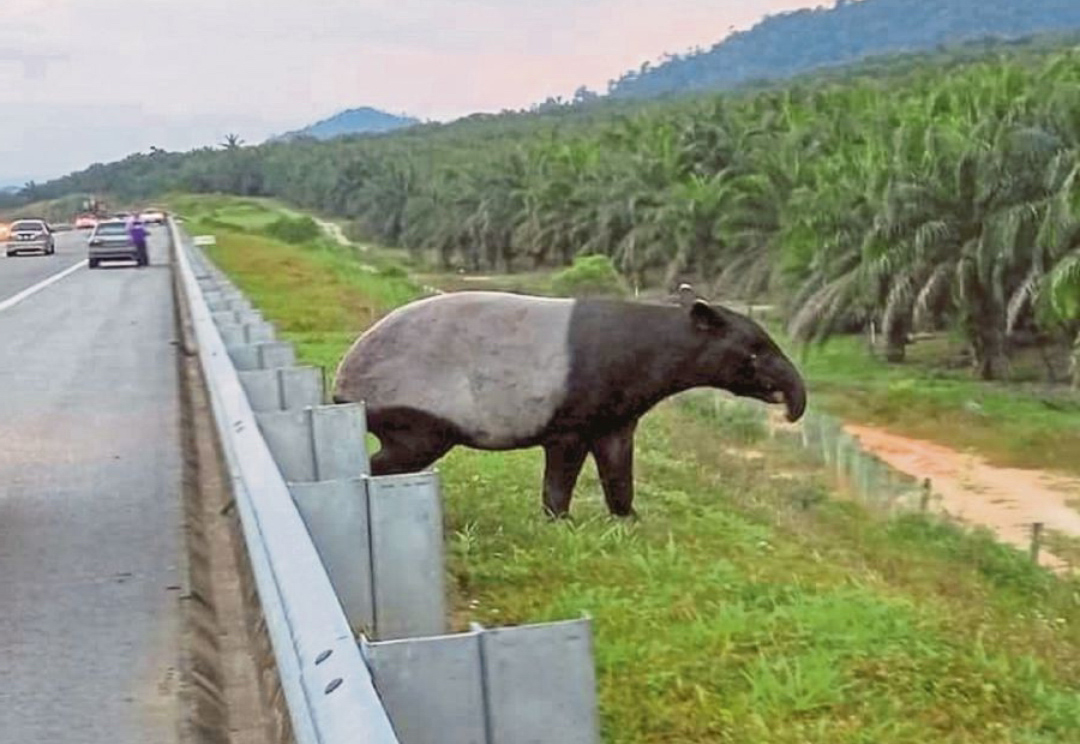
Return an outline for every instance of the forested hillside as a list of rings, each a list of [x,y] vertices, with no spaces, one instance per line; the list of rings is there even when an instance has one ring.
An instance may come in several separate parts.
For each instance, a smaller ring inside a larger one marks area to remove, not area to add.
[[[795,74],[856,61],[874,55],[933,50],[942,45],[984,39],[1014,39],[1043,32],[1061,32],[1080,29],[1080,2],[1071,0],[891,0],[838,0],[833,8],[804,9],[768,17],[750,30],[734,34],[709,49],[683,55],[669,55],[659,66],[646,64],[609,83],[609,95],[620,98],[643,98],[676,93],[723,89],[750,82],[788,77]]]
[[[296,131],[286,133],[275,138],[284,141],[307,137],[322,140],[356,134],[388,132],[421,123],[415,118],[395,115],[369,107],[361,107],[344,111]]]
[[[708,96],[665,104],[614,104],[545,115],[482,116],[451,126],[425,125],[372,139],[295,143],[133,156],[118,164],[102,165],[34,189],[38,198],[88,190],[138,196],[172,190],[278,196],[295,204],[353,221],[367,238],[476,270],[512,270],[567,263],[580,253],[605,253],[637,285],[669,285],[680,277],[696,277],[727,296],[772,298],[782,305],[791,334],[806,341],[873,322],[889,340],[889,357],[900,359],[911,330],[953,328],[968,338],[978,373],[989,379],[1001,374],[1013,331],[1063,345],[1080,331],[1080,48],[1047,53],[1022,48],[1013,53],[953,66],[905,65],[894,74],[853,75],[751,93]]]

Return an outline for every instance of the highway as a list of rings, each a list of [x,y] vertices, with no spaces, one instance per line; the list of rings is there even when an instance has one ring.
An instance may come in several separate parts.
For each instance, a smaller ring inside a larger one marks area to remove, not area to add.
[[[88,236],[86,232],[65,232],[57,234],[57,252],[54,256],[23,255],[7,258],[5,252],[0,251],[0,303],[25,289],[35,285],[53,275],[86,259],[85,242]]]
[[[92,270],[78,264],[86,259],[85,233],[59,233],[57,256],[0,258],[0,741],[59,744],[174,744],[178,739],[179,707],[176,696],[179,672],[182,529],[179,393],[175,358],[172,292],[165,230],[155,227],[151,242],[151,266],[141,269],[118,266]],[[72,272],[22,299],[26,290],[73,266]]]

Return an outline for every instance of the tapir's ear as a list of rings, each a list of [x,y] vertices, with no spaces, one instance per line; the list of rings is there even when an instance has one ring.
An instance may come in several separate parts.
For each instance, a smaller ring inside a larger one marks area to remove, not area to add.
[[[723,317],[705,301],[699,299],[694,301],[689,312],[695,325],[701,330],[720,329],[724,327],[726,323]]]
[[[683,307],[690,308],[699,298],[690,284],[686,283],[682,283],[678,288],[678,292],[679,302]]]

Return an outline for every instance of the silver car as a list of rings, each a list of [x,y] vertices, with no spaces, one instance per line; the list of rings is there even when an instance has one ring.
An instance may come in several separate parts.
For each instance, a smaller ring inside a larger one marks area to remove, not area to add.
[[[121,219],[109,219],[98,222],[88,240],[88,265],[90,269],[98,268],[100,262],[105,261],[126,260],[133,261],[140,266],[146,266],[147,258],[138,248],[132,238],[126,221]]]
[[[51,255],[55,253],[55,243],[52,231],[47,223],[40,219],[20,219],[13,222],[9,228],[9,233],[5,247],[7,256],[11,257],[19,253],[28,252],[40,253],[44,255]]]

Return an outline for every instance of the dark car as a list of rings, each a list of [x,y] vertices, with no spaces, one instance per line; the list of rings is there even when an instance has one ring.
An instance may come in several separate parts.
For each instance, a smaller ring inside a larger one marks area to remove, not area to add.
[[[145,264],[145,258],[132,238],[126,220],[114,219],[108,219],[100,222],[96,225],[88,241],[89,250],[88,257],[88,268],[97,268],[101,261],[130,260],[141,266]]]
[[[41,219],[24,219],[15,220],[9,227],[9,233],[5,247],[6,255],[10,257],[19,253],[32,252],[50,255],[55,253],[55,244],[54,237],[48,223]]]

